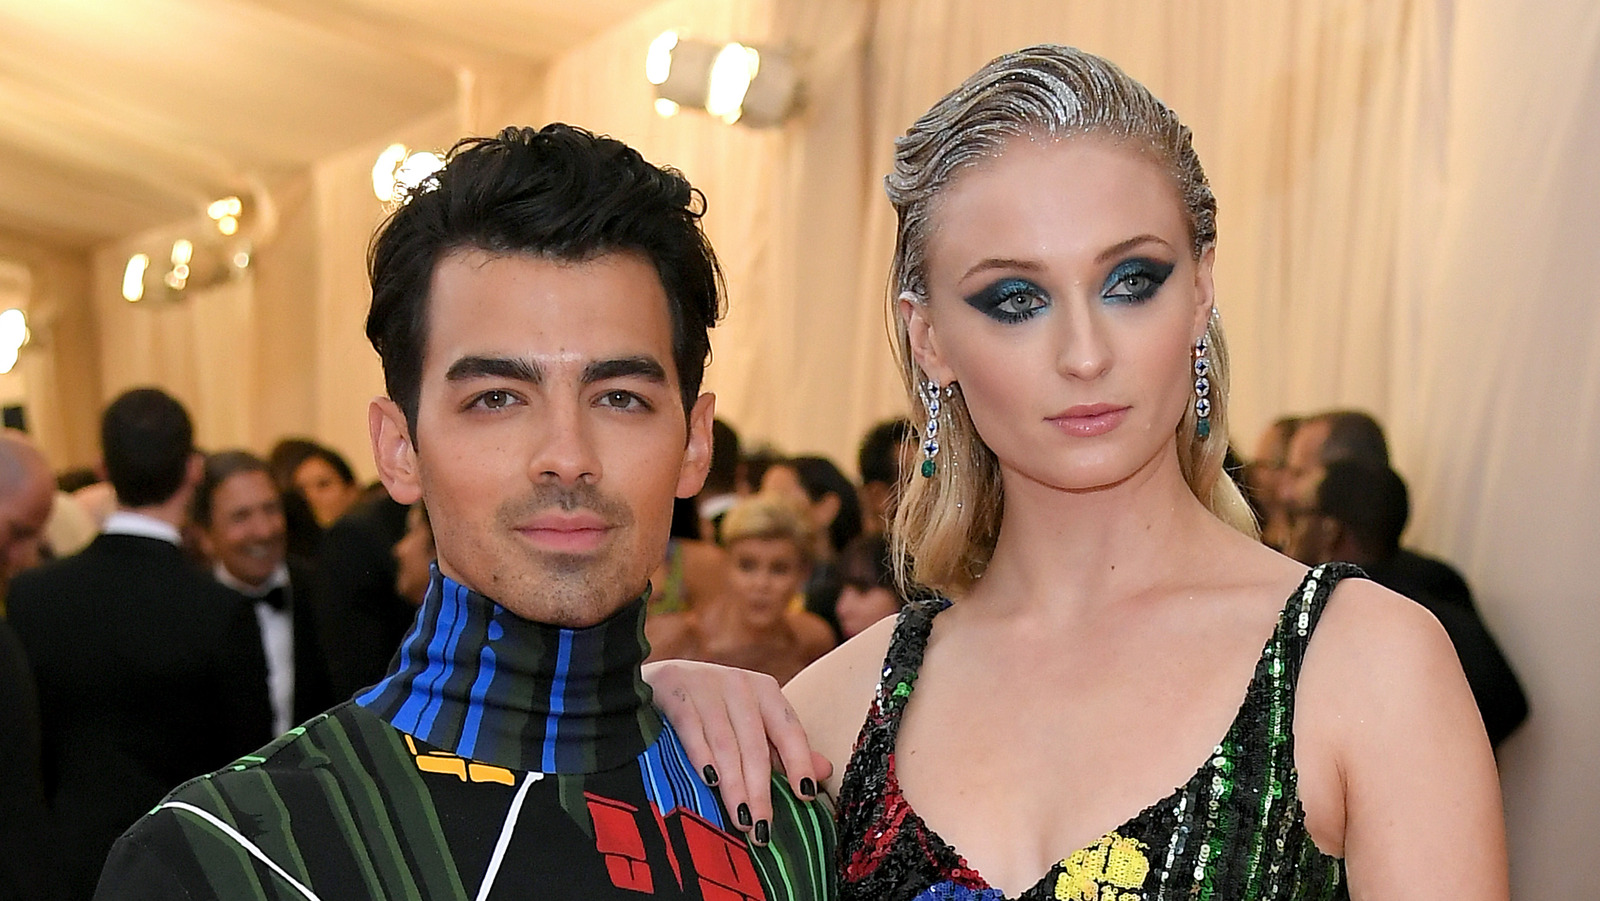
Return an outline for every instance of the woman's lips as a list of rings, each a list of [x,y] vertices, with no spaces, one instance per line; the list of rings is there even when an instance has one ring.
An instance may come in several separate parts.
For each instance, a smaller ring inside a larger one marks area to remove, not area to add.
[[[1072,407],[1052,417],[1047,420],[1066,433],[1076,437],[1092,437],[1105,434],[1116,428],[1124,419],[1130,407],[1105,404],[1091,404]]]

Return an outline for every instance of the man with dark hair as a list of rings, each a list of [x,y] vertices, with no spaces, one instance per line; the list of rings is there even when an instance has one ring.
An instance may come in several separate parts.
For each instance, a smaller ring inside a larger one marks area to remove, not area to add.
[[[716,263],[698,225],[701,199],[677,173],[656,168],[622,143],[559,124],[463,141],[382,228],[372,248],[369,335],[382,358],[389,397],[373,401],[368,422],[380,478],[398,502],[425,501],[438,553],[433,577],[413,628],[383,681],[227,770],[179,789],[122,839],[106,869],[101,897],[428,898],[502,897],[790,899],[831,896],[832,830],[826,811],[779,790],[778,817],[753,823],[746,807],[729,817],[714,792],[715,772],[695,772],[640,677],[648,576],[664,557],[674,498],[695,495],[709,465],[713,398],[698,393],[721,293]]]
[[[910,422],[902,417],[879,422],[864,436],[858,451],[858,469],[862,483],[858,491],[863,512],[863,534],[873,535],[884,534],[892,523],[895,500],[898,494],[904,464],[916,443],[916,435]]]
[[[331,705],[336,700],[331,693],[317,630],[317,618],[311,602],[311,575],[306,565],[288,558],[287,528],[281,492],[272,478],[268,463],[245,450],[231,450],[208,455],[193,504],[192,517],[202,551],[212,562],[212,572],[217,581],[243,595],[253,606],[267,668],[266,690],[272,708],[272,734],[279,734]]]
[[[1374,581],[1423,605],[1441,622],[1454,645],[1492,744],[1497,745],[1524,721],[1528,712],[1526,697],[1513,671],[1476,611],[1467,582],[1449,565],[1403,548],[1399,542],[1409,517],[1409,494],[1401,477],[1387,466],[1375,466],[1352,460],[1338,460],[1327,465],[1310,503],[1297,512],[1288,553],[1309,566],[1336,560],[1359,564]],[[1413,576],[1418,573],[1432,574],[1420,579]]]
[[[1333,462],[1348,460],[1375,467],[1387,467],[1389,463],[1388,447],[1381,425],[1369,414],[1353,410],[1332,410],[1300,420],[1289,438],[1282,473],[1277,481],[1280,503],[1291,506],[1310,496],[1321,479],[1324,468]]]
[[[8,615],[27,653],[40,696],[46,790],[57,828],[49,863],[54,882],[66,899],[89,898],[107,853],[117,836],[175,785],[220,766],[269,737],[264,663],[252,613],[242,599],[192,567],[179,548],[179,532],[203,468],[188,415],[175,398],[147,387],[119,395],[104,412],[101,431],[104,463],[119,504],[99,535],[82,553],[21,574],[13,583]]]

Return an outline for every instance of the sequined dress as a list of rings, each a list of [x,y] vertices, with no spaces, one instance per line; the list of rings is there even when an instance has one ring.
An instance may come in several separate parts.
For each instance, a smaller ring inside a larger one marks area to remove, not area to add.
[[[1320,852],[1309,836],[1297,790],[1292,729],[1296,685],[1307,644],[1333,587],[1343,578],[1362,574],[1348,564],[1327,564],[1311,570],[1290,598],[1258,662],[1236,718],[1212,754],[1186,783],[1087,847],[1069,853],[1019,897],[1028,901],[1163,901],[1181,899],[1320,901],[1348,898],[1343,861]],[[935,615],[950,605],[945,599],[909,603],[896,625],[875,699],[844,775],[838,802],[841,898],[891,901],[1000,901],[1004,896],[919,818],[901,792],[895,772],[894,745],[905,706],[909,702]]]

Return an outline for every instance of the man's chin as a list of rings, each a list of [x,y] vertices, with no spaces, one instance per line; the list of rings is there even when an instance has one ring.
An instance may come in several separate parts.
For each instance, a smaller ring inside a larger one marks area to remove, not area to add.
[[[497,603],[523,619],[563,628],[579,629],[588,628],[606,621],[638,598],[643,591],[643,582],[636,588],[625,587],[620,580],[605,580],[601,583],[587,580],[581,585],[568,584],[563,580],[557,579],[530,586],[525,590],[516,592],[516,597],[496,598]]]

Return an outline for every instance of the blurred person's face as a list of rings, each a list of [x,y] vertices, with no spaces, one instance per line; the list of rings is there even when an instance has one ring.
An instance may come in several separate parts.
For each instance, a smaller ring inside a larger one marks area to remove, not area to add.
[[[760,494],[778,497],[788,502],[796,509],[805,512],[807,520],[813,531],[820,534],[825,533],[840,509],[840,500],[831,493],[824,496],[820,501],[813,502],[807,493],[796,470],[789,465],[771,465],[764,471],[760,488]]]
[[[359,496],[360,490],[356,484],[343,482],[335,468],[323,458],[313,456],[306,459],[295,469],[292,479],[294,486],[305,498],[317,522],[324,527],[330,525],[346,512]]]
[[[803,553],[791,540],[780,538],[746,538],[732,542],[727,548],[732,566],[728,579],[729,589],[740,613],[747,621],[764,626],[774,624],[783,618],[791,601],[800,591],[808,575],[808,570]]]
[[[1245,469],[1245,476],[1254,497],[1269,505],[1276,505],[1279,501],[1279,484],[1285,472],[1289,438],[1293,433],[1282,425],[1274,424],[1265,429],[1258,438],[1254,453]]]
[[[403,413],[387,398],[375,400],[368,416],[376,459],[390,494],[401,503],[427,502],[441,573],[530,620],[568,627],[594,626],[640,595],[666,551],[675,497],[693,497],[704,481],[710,457],[713,398],[707,393],[685,416],[672,351],[672,327],[666,294],[654,267],[643,256],[615,252],[577,263],[534,256],[462,251],[445,256],[432,274],[414,441]]]
[[[847,583],[842,589],[836,605],[836,613],[843,638],[849,639],[883,618],[896,614],[901,606],[895,593],[887,588],[873,584]]]
[[[262,471],[242,471],[228,476],[213,490],[211,523],[200,528],[201,548],[209,557],[218,562],[235,578],[248,585],[258,586],[264,583],[285,560],[287,551],[286,524],[281,497],[269,473]]]
[[[407,515],[405,535],[393,546],[392,553],[397,562],[396,591],[399,595],[419,605],[423,602],[431,579],[431,566],[435,558],[435,549],[431,528],[420,506],[413,505]]]
[[[4,568],[3,576],[7,579],[40,562],[44,528],[50,517],[55,491],[47,472],[42,471],[35,476],[25,478],[15,493],[0,500],[0,563]]]
[[[1285,458],[1285,467],[1278,481],[1278,501],[1292,511],[1306,508],[1314,503],[1316,490],[1325,471],[1321,461],[1322,450],[1331,433],[1331,423],[1323,420],[1312,420],[1301,425],[1290,438]]]

